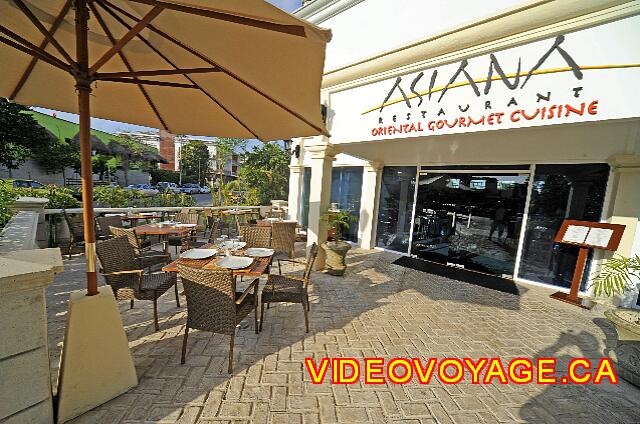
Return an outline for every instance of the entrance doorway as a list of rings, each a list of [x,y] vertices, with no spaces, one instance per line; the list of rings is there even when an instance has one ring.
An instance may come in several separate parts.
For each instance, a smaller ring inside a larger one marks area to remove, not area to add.
[[[512,169],[507,170],[491,169],[478,171],[459,169],[424,169],[419,172],[410,254],[415,257],[461,268],[479,271],[508,278],[513,278],[529,182],[529,169]]]

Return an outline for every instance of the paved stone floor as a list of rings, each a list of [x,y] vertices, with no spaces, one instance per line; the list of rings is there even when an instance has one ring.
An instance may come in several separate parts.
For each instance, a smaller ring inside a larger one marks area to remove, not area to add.
[[[237,330],[234,374],[226,374],[228,337],[198,332],[190,333],[187,363],[180,366],[180,351],[186,308],[176,308],[173,294],[167,293],[160,301],[160,332],[153,332],[151,302],[137,302],[133,311],[122,301],[121,310],[140,381],[138,387],[77,419],[74,423],[141,423],[145,422],[180,423],[442,423],[640,423],[640,390],[623,381],[616,385],[474,385],[467,383],[446,386],[434,378],[429,385],[329,385],[312,385],[303,366],[304,357],[442,357],[558,357],[560,365],[577,356],[600,358],[615,345],[615,331],[599,311],[585,311],[547,298],[551,290],[520,285],[520,297],[393,265],[397,255],[353,249],[348,257],[349,269],[343,278],[315,272],[313,278],[310,333],[305,333],[301,305],[276,304],[266,311],[263,332],[256,336],[252,327]],[[84,286],[82,256],[65,262],[66,269],[48,289],[49,334],[54,372],[57,368],[69,292]]]

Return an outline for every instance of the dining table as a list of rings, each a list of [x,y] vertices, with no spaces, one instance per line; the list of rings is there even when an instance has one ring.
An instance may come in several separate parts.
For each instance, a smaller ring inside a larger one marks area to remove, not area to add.
[[[228,268],[220,267],[215,264],[221,257],[214,255],[208,258],[200,259],[179,258],[168,264],[163,267],[161,271],[168,272],[178,272],[177,264],[181,264],[193,267],[214,270],[228,270]],[[268,272],[273,254],[263,257],[254,257],[252,263],[245,268],[233,269],[233,276],[250,277],[259,277]],[[200,247],[200,249],[218,249],[219,247],[214,242]],[[245,256],[247,251],[239,249],[233,252],[235,256]]]
[[[194,230],[195,226],[191,226],[187,227],[179,224],[148,223],[134,227],[136,234],[140,236],[149,235],[154,235],[159,236],[162,240],[164,253],[169,255],[168,248],[168,236],[188,237]]]

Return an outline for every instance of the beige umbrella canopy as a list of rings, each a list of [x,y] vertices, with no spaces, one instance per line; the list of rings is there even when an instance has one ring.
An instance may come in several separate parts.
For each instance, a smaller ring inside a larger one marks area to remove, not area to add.
[[[319,134],[324,131],[320,110],[319,94],[325,46],[331,34],[296,18],[261,0],[191,0],[181,1],[129,0],[95,0],[83,2],[68,0],[4,0],[0,5],[0,40],[24,47],[0,45],[0,60],[3,76],[0,80],[0,94],[22,104],[41,106],[57,110],[79,113],[73,74],[76,44],[74,3],[87,3],[89,8],[88,31],[88,62],[92,83],[91,116],[164,129],[177,134],[210,135],[269,140]],[[40,58],[33,67],[31,54]],[[42,30],[47,31],[56,42],[51,42]]]
[[[222,136],[271,140],[326,133],[321,117],[319,92],[326,44],[331,33],[298,19],[261,0],[1,0],[0,5],[0,95],[23,104],[36,105],[79,114],[83,186],[83,209],[85,221],[85,250],[87,263],[88,295],[97,294],[97,285],[92,197],[91,146],[89,132],[91,116],[164,129],[174,133]]]

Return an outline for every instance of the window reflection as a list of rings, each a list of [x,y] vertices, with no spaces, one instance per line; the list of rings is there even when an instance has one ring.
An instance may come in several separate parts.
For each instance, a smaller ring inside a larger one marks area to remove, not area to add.
[[[512,276],[513,274],[529,178],[529,174],[508,174],[458,173],[448,172],[420,173],[411,253],[419,258],[502,276]]]
[[[415,185],[416,167],[389,167],[385,166],[383,170],[381,184],[376,237],[376,246],[408,254],[410,226],[413,207]]]
[[[311,167],[304,167],[303,178],[301,198],[301,212],[300,210],[301,224],[302,228],[307,229],[308,227],[309,204],[310,200],[311,171]]]
[[[578,165],[537,165],[533,185],[519,274],[519,278],[570,288],[578,252],[578,247],[554,243],[554,238],[564,219],[600,221],[609,170],[607,164],[580,164]],[[581,289],[583,290],[590,271],[587,266]]]
[[[334,167],[332,170],[332,185],[330,202],[336,205],[338,209],[348,211],[353,217],[353,221],[350,222],[349,228],[343,236],[347,240],[357,243],[358,237],[358,228],[360,212],[361,194],[362,187],[363,167]]]

